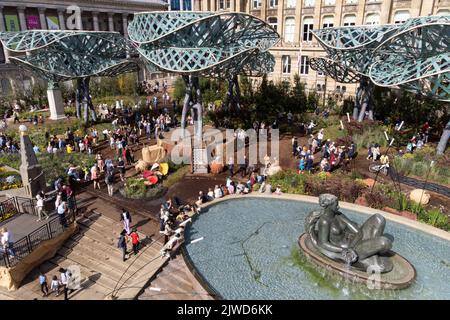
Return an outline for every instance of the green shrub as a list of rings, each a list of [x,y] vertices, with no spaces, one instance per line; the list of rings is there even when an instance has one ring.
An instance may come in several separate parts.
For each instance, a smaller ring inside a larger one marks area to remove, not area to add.
[[[415,162],[414,164],[413,162],[411,173],[416,176],[422,177],[423,176],[427,174],[428,169],[424,163],[422,162]]]
[[[400,211],[408,210],[411,206],[410,202],[405,194],[401,192],[395,192],[393,195],[393,202],[392,204],[394,208]]]
[[[450,229],[450,225],[449,221],[448,216],[443,213],[438,209],[432,209],[428,211],[429,212],[419,214],[419,221],[426,223],[438,228],[449,231]]]
[[[387,146],[387,142],[384,134],[385,128],[381,126],[371,126],[362,133],[357,133],[353,135],[353,140],[356,144],[359,147],[363,147],[367,148],[370,144],[374,143],[378,143],[379,145],[384,147]]]
[[[19,169],[21,162],[20,154],[10,154],[0,153],[0,163],[4,165],[6,165],[17,170],[19,170]]]
[[[268,178],[268,181],[272,186],[274,188],[279,185],[280,185],[282,192],[296,194],[305,194],[305,182],[306,176],[303,174],[299,174],[295,172],[291,171],[282,171]]]
[[[145,199],[149,200],[161,197],[167,190],[167,188],[161,184],[157,184],[153,186],[148,186],[144,184],[145,179],[141,178],[136,178],[132,177],[127,179],[125,185],[119,191],[124,197],[134,199]]]
[[[375,187],[373,191],[371,192],[366,192],[364,196],[370,208],[371,207],[377,209],[381,209],[387,206],[388,206],[391,201],[391,198],[380,188]]]

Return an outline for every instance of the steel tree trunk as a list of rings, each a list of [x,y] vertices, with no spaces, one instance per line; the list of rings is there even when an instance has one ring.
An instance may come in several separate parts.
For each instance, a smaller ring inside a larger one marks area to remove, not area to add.
[[[82,79],[78,79],[76,80],[77,82],[75,96],[76,114],[77,119],[81,118],[81,107],[83,90],[82,87]]]
[[[186,126],[186,116],[188,111],[190,107],[189,105],[191,101],[192,97],[191,88],[192,84],[190,76],[183,76],[183,78],[185,85],[185,96],[183,104],[182,114],[181,121],[181,128],[183,129],[183,133]],[[184,132],[183,135],[184,137]]]
[[[450,138],[450,120],[447,124],[445,129],[444,130],[437,147],[437,154],[440,155],[444,154],[447,144]]]

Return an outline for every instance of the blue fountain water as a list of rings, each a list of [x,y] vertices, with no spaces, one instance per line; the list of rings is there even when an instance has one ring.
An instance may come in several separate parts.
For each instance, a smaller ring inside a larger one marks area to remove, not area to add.
[[[205,281],[225,299],[450,299],[450,242],[400,224],[388,221],[385,232],[395,238],[393,249],[412,263],[417,271],[416,281],[410,288],[396,291],[390,290],[362,290],[348,279],[337,280],[328,273],[313,267],[301,259],[298,250],[297,239],[304,231],[303,225],[306,214],[318,205],[291,200],[244,198],[222,202],[205,209],[186,232],[186,249],[197,271],[201,274]],[[342,209],[341,211],[360,224],[369,216]],[[191,244],[190,241],[204,236],[204,240]]]

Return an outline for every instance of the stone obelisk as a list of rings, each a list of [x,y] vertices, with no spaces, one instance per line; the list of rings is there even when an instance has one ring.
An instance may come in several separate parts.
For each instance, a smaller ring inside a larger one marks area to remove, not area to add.
[[[23,185],[25,189],[26,195],[29,197],[34,197],[41,191],[45,191],[46,185],[45,181],[45,177],[41,167],[38,163],[37,158],[33,150],[33,147],[30,139],[27,133],[27,128],[24,124],[19,127],[20,135],[20,145],[21,159],[20,172],[22,180]]]

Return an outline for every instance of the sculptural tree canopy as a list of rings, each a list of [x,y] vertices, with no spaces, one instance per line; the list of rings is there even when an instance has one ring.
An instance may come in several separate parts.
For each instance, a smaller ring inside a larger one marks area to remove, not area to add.
[[[134,72],[138,70],[138,65],[136,60],[132,58],[134,50],[127,40],[116,32],[102,32],[59,30],[31,30],[18,32],[6,32],[0,33],[0,41],[9,51],[21,54],[9,56],[9,60],[14,64],[33,73],[37,76],[49,82],[49,89],[56,87],[58,82],[72,80],[77,80],[77,116],[80,116],[81,102],[85,109],[84,114],[85,122],[89,121],[89,109],[94,121],[96,117],[89,93],[89,81],[90,77],[114,76],[128,72]]]
[[[184,12],[172,11],[163,12],[136,13],[128,28],[128,35],[138,51],[145,60],[149,70],[155,70],[183,75],[186,90],[181,122],[183,129],[185,124],[186,115],[190,108],[193,113],[193,119],[199,122],[195,130],[198,136],[201,136],[202,120],[202,101],[198,77],[211,77],[225,79],[230,83],[226,101],[234,101],[238,106],[240,90],[237,79],[238,73],[253,76],[259,76],[273,71],[275,60],[268,50],[280,40],[277,32],[265,22],[253,16],[243,13]]]
[[[357,101],[356,107],[360,109],[357,117],[357,108],[353,116],[362,122],[366,110],[370,109],[371,91],[370,84],[384,87],[397,88],[416,93],[445,102],[450,102],[450,16],[429,16],[409,19],[405,23],[390,25],[374,25],[327,28],[313,31],[314,35],[325,50],[327,57],[311,58],[311,68],[344,83],[361,83],[358,92],[361,96]]]

